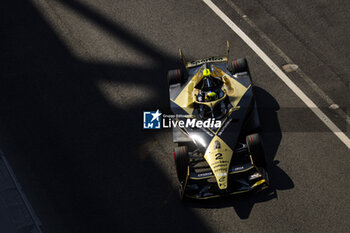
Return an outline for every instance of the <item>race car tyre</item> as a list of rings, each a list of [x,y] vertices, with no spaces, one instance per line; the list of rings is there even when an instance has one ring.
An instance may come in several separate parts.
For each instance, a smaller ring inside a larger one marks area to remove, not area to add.
[[[169,86],[170,85],[176,84],[179,83],[183,83],[184,81],[184,74],[182,70],[180,69],[176,69],[172,70],[169,70],[167,76]]]
[[[253,134],[251,134],[247,136],[246,137],[246,143],[248,147],[248,149],[252,157],[253,161],[256,166],[266,168],[267,163],[266,162],[266,156],[263,147],[261,139],[259,134],[257,133]]]
[[[236,59],[230,62],[229,62],[228,66],[228,70],[233,74],[244,72],[248,72],[249,74],[249,69],[247,61],[245,58],[239,58],[241,59]]]
[[[187,175],[189,161],[188,154],[188,150],[187,146],[179,146],[181,147],[176,147],[174,151],[174,156],[177,174],[178,178],[180,182],[184,181]]]

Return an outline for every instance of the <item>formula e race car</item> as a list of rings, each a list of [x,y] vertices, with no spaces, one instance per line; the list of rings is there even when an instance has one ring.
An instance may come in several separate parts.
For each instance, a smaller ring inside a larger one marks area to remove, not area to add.
[[[173,127],[173,141],[178,144],[174,151],[175,164],[179,183],[179,191],[181,199],[186,198],[203,199],[258,190],[268,187],[269,183],[266,160],[261,138],[259,134],[260,123],[258,115],[256,102],[253,95],[251,78],[247,62],[244,58],[228,61],[229,45],[227,41],[227,52],[225,57],[212,57],[194,61],[187,63],[180,48],[179,52],[185,68],[168,71],[168,78],[170,102],[170,107],[174,117],[173,121],[184,122]]]

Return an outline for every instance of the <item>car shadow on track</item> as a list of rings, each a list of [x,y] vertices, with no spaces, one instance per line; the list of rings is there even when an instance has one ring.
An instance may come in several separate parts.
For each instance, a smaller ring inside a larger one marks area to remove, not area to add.
[[[222,208],[233,207],[237,214],[242,219],[247,219],[256,203],[265,202],[277,198],[278,200],[278,190],[284,190],[291,189],[295,186],[292,180],[278,165],[280,163],[275,157],[282,138],[282,134],[278,119],[277,113],[279,109],[279,105],[275,98],[265,90],[256,86],[253,90],[256,98],[259,111],[259,115],[262,127],[261,132],[267,159],[269,176],[270,176],[270,187],[259,192],[253,192],[214,199],[195,201],[190,200],[186,202],[186,205],[196,208]]]

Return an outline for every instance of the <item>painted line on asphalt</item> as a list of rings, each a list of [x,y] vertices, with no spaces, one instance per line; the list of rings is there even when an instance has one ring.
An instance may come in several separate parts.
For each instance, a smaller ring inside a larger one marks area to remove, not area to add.
[[[216,6],[211,0],[203,0],[203,2],[227,24],[247,45],[258,55],[277,76],[298,96],[310,109],[346,146],[350,149],[350,139],[325,115],[318,107],[299,87],[295,85],[281,69],[254,43],[237,25]]]
[[[294,63],[273,41],[251,20],[244,13],[236,4],[234,4],[232,0],[225,0],[225,1],[237,14],[241,16],[244,21],[258,34],[263,41],[267,44],[288,64],[294,64]],[[299,68],[295,70],[295,73],[299,75],[313,90],[324,102],[326,102],[329,107],[334,105],[336,104],[318,85],[306,74]],[[346,114],[347,113],[340,108],[332,110],[338,115],[345,120],[349,127],[350,125],[350,116]]]

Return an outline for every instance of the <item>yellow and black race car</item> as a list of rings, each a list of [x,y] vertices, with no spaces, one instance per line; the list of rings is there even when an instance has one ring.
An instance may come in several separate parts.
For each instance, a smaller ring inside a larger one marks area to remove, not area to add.
[[[188,198],[203,199],[257,190],[268,187],[269,183],[266,160],[261,138],[259,134],[260,123],[258,115],[257,108],[252,89],[252,82],[246,59],[239,59],[228,61],[228,42],[226,57],[211,57],[187,63],[180,49],[180,55],[185,67],[184,69],[169,70],[168,77],[171,110],[176,117],[174,121],[183,121],[183,124],[173,128],[173,141],[178,144],[174,151],[174,156],[177,174],[180,182],[179,190],[181,198]]]

